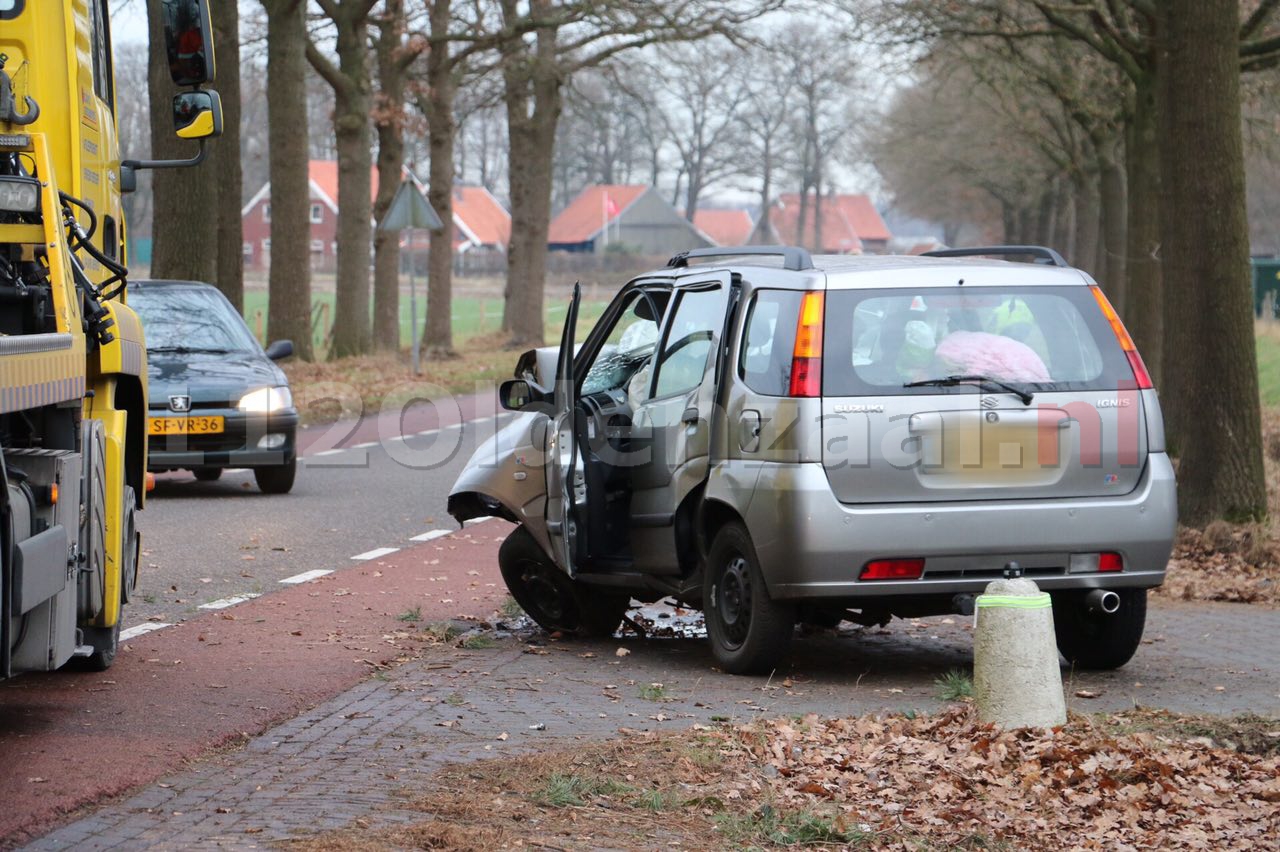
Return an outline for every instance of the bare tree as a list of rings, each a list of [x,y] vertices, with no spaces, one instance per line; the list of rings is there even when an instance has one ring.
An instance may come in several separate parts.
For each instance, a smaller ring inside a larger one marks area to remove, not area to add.
[[[269,173],[271,186],[272,234],[269,280],[268,337],[293,340],[295,353],[304,360],[312,360],[310,257],[310,194],[307,153],[306,62],[306,0],[261,0],[267,16],[267,103],[269,114]]]
[[[212,162],[207,168],[214,172],[217,190],[217,274],[215,284],[239,311],[243,312],[244,302],[243,234],[241,213],[243,176],[241,154],[241,113],[240,44],[239,37],[240,17],[237,2],[211,4],[212,20],[217,53],[219,59],[217,84],[223,106],[223,132]]]
[[[143,97],[119,98],[116,104],[116,116],[122,159],[147,159],[150,154],[150,100]],[[151,217],[152,204],[151,174],[148,170],[137,173],[138,185],[137,191],[121,195],[126,226],[125,235],[128,246],[130,267],[136,263],[136,240],[150,236],[152,226]],[[117,44],[115,49],[114,78],[117,91],[126,92],[147,91],[149,53],[145,44],[133,45]]]
[[[795,66],[775,48],[771,40],[766,40],[763,46],[752,51],[749,69],[743,74],[744,100],[738,123],[748,173],[759,177],[760,212],[754,233],[763,241],[774,241],[771,216],[776,184],[785,172],[795,166],[787,136],[794,114],[792,99],[795,82]]]
[[[336,290],[331,357],[358,355],[369,351],[372,343],[369,308],[373,162],[371,140],[372,83],[369,59],[368,28],[370,12],[379,0],[316,0],[335,30],[336,64],[309,38],[305,49],[308,62],[334,91],[335,103],[333,117],[338,163],[338,206]]]
[[[553,150],[562,109],[564,84],[582,69],[596,67],[629,50],[660,43],[697,40],[716,33],[737,35],[745,23],[782,4],[782,0],[750,0],[732,5],[704,0],[620,0],[607,4],[550,0],[500,0],[502,38],[498,46],[503,77],[511,166],[509,173],[513,228],[508,260],[508,275],[503,325],[512,346],[541,345],[544,333],[543,290],[546,265],[546,237],[550,223]]]
[[[737,114],[748,93],[741,80],[749,70],[742,49],[730,44],[708,40],[694,44],[683,43],[663,46],[649,71],[658,82],[662,98],[658,114],[667,131],[668,144],[677,152],[686,180],[683,203],[685,217],[692,222],[703,191],[738,172],[741,168]]]
[[[217,281],[218,238],[216,228],[208,228],[206,216],[216,216],[218,193],[216,169],[206,168],[156,170],[152,175],[153,197],[153,247],[151,273],[153,277],[185,279],[213,282]],[[151,156],[156,159],[186,159],[196,154],[193,143],[177,138],[173,131],[171,101],[178,88],[171,82],[164,35],[161,0],[148,0],[149,42],[149,98],[151,105]],[[207,143],[217,156],[218,139]]]
[[[1171,408],[1177,412],[1180,463],[1179,514],[1183,523],[1198,526],[1216,518],[1255,519],[1266,515],[1267,497],[1263,470],[1257,368],[1253,331],[1240,88],[1240,26],[1238,0],[1170,0],[1163,6],[1159,137],[1164,140],[1161,191],[1166,215],[1164,225],[1166,317],[1176,318],[1178,346],[1167,346],[1165,368]]]
[[[404,0],[386,0],[382,13],[373,19],[379,32],[374,46],[378,73],[378,90],[375,95],[373,116],[378,140],[377,168],[378,186],[372,209],[375,221],[381,223],[389,210],[400,183],[404,164],[404,135],[407,116],[405,105],[406,75],[410,65],[426,50],[427,40],[420,35],[409,36]],[[400,343],[399,300],[399,276],[400,266],[399,233],[378,229],[374,235],[374,283],[373,342],[376,349],[398,351]]]

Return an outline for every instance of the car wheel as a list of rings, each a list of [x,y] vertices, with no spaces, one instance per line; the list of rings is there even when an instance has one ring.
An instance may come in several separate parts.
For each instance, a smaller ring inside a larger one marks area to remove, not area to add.
[[[513,531],[503,542],[498,553],[500,570],[509,591],[521,607],[540,627],[549,632],[569,632],[592,637],[608,637],[616,631],[629,605],[629,596],[600,592],[573,581],[566,573],[553,563],[529,532],[522,526]]]
[[[1053,595],[1053,614],[1057,646],[1063,657],[1078,668],[1107,670],[1119,668],[1130,660],[1140,644],[1144,629],[1147,606],[1147,593],[1145,589],[1116,589],[1121,604],[1116,612],[1109,614],[1091,612],[1082,593],[1061,593]]]
[[[255,468],[253,471],[256,483],[262,492],[269,494],[286,494],[292,489],[295,480],[297,463],[296,458],[287,464],[278,466]]]
[[[794,632],[796,613],[794,606],[774,601],[767,591],[749,534],[741,524],[735,522],[724,526],[715,537],[709,552],[704,572],[704,609],[707,631],[715,660],[724,671],[735,674],[765,673],[771,671],[785,658]]]
[[[195,468],[193,472],[195,479],[202,482],[210,482],[218,480],[223,473],[223,469],[219,467],[214,467],[210,468]]]

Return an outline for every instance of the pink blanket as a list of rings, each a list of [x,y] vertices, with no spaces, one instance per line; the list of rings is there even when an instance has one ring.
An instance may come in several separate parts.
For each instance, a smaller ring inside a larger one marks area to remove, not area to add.
[[[1027,382],[1048,382],[1052,380],[1045,364],[1038,354],[1027,345],[1005,336],[983,332],[956,331],[950,334],[936,347],[935,354],[944,361],[954,365],[956,374],[979,374],[1006,381]]]

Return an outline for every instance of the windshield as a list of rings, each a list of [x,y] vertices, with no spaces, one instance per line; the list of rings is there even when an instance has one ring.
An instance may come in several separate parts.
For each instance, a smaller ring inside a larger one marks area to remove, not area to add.
[[[130,290],[129,305],[137,311],[143,323],[148,351],[162,352],[257,353],[260,347],[240,316],[221,294],[211,289],[183,287],[145,286]]]
[[[939,393],[947,389],[909,386],[940,382],[956,376],[977,376],[1034,390],[1079,390],[1114,389],[1133,377],[1123,353],[1087,287],[966,288],[958,287],[838,292],[828,294],[823,392],[832,395]],[[976,392],[971,386],[956,388],[956,392]]]

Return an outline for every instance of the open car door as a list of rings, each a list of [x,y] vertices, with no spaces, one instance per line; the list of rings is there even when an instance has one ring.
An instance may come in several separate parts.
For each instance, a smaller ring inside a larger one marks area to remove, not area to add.
[[[581,295],[579,286],[575,284],[561,339],[554,388],[554,406],[546,440],[545,469],[547,487],[546,510],[547,528],[555,561],[572,576],[576,575],[575,557],[579,525],[576,515],[577,441],[575,436],[576,398],[574,367],[576,325]]]

